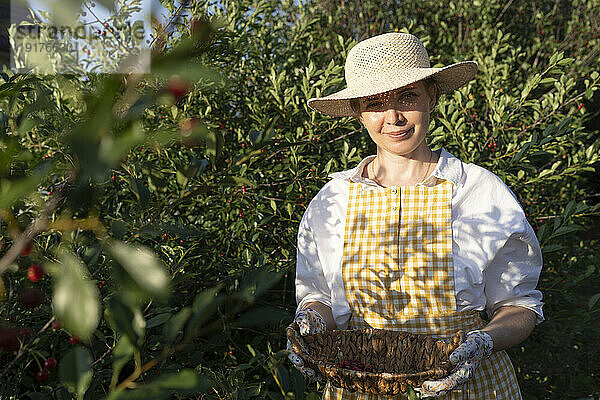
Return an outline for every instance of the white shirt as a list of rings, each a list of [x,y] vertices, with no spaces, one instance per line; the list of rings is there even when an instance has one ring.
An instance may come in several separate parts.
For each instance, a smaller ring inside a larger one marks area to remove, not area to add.
[[[452,210],[452,228],[454,281],[457,311],[486,310],[491,316],[498,307],[510,305],[525,307],[535,312],[538,324],[544,320],[542,309],[542,294],[536,288],[542,265],[542,253],[536,236],[515,196],[499,177],[485,169],[473,164],[465,164],[442,148],[435,170],[419,185],[432,186],[435,182],[435,177],[451,181],[453,185]],[[299,310],[311,301],[319,301],[331,307],[335,321],[339,329],[346,329],[351,313],[342,278],[342,261],[345,224],[350,182],[360,182],[366,190],[382,190],[381,186],[369,179],[362,177],[363,169],[375,156],[365,157],[354,169],[329,174],[331,178],[310,202],[301,220],[298,235],[296,274],[296,297]]]

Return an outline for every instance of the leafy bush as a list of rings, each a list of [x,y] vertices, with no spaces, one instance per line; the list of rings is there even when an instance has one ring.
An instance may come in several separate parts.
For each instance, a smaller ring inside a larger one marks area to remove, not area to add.
[[[435,65],[473,58],[480,64],[476,79],[452,95],[442,97],[430,126],[429,144],[444,147],[464,161],[477,163],[497,173],[516,193],[539,236],[546,260],[539,287],[544,294],[547,319],[521,347],[510,350],[525,398],[580,398],[598,396],[598,299],[598,186],[594,173],[598,163],[598,53],[598,1],[507,2],[425,1],[391,4],[373,1],[284,2],[267,0],[251,3],[233,1],[193,2],[172,36],[160,35],[162,51],[154,54],[151,76],[40,76],[4,72],[0,86],[2,149],[2,210],[1,311],[6,321],[0,335],[0,389],[3,397],[35,398],[105,397],[296,398],[318,398],[315,383],[307,384],[285,360],[283,331],[294,312],[294,260],[297,225],[309,201],[325,183],[329,172],[351,167],[376,149],[356,120],[327,118],[308,110],[306,99],[342,89],[344,56],[359,39],[387,31],[409,31],[423,39]],[[57,358],[57,371],[43,366],[49,357]],[[35,267],[28,278],[26,270],[33,264],[43,265],[44,278]],[[165,7],[175,14],[176,3],[164,1]]]

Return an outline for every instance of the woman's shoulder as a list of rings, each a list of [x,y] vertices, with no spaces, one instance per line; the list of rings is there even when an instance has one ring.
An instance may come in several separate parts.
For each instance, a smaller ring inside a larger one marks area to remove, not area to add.
[[[327,176],[331,179],[320,189],[311,202],[320,205],[340,202],[345,204],[348,198],[351,182],[356,181],[360,176],[364,167],[374,156],[372,155],[364,158],[353,168],[331,173]]]
[[[457,195],[455,197],[455,201],[460,211],[460,215],[483,222],[489,222],[488,226],[494,225],[499,229],[520,229],[524,225],[525,215],[522,207],[514,193],[497,174],[481,166],[471,163],[462,163],[463,169],[463,174]]]
[[[333,226],[344,221],[347,206],[347,202],[349,191],[350,182],[342,179],[331,179],[316,193],[309,203],[303,215],[301,224],[315,229],[319,226],[321,230],[326,226]]]
[[[513,192],[499,176],[493,172],[479,165],[471,163],[463,163],[464,169],[464,176],[463,183],[464,189],[468,190],[471,193],[475,193],[500,200],[506,200],[517,201],[517,199]]]

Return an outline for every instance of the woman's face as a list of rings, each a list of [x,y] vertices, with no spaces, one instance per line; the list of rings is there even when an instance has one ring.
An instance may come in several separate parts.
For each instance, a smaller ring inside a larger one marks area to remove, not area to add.
[[[372,139],[378,145],[378,151],[385,151],[392,154],[410,157],[415,151],[425,144],[424,140],[428,130],[430,114],[435,104],[435,86],[431,85],[430,91],[423,81],[420,81],[390,92],[360,99],[359,119],[368,131]]]

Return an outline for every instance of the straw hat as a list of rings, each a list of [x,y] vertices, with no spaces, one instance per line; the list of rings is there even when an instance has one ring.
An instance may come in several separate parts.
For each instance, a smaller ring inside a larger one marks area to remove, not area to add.
[[[335,117],[348,116],[356,116],[350,105],[350,99],[373,95],[390,91],[430,77],[435,80],[440,93],[450,92],[465,84],[473,78],[477,70],[477,64],[473,61],[468,61],[457,63],[441,68],[431,68],[428,54],[422,42],[416,37],[410,34],[400,33],[387,33],[361,41],[350,50],[345,65],[345,77],[347,88],[325,97],[308,99],[308,104],[312,109]]]

